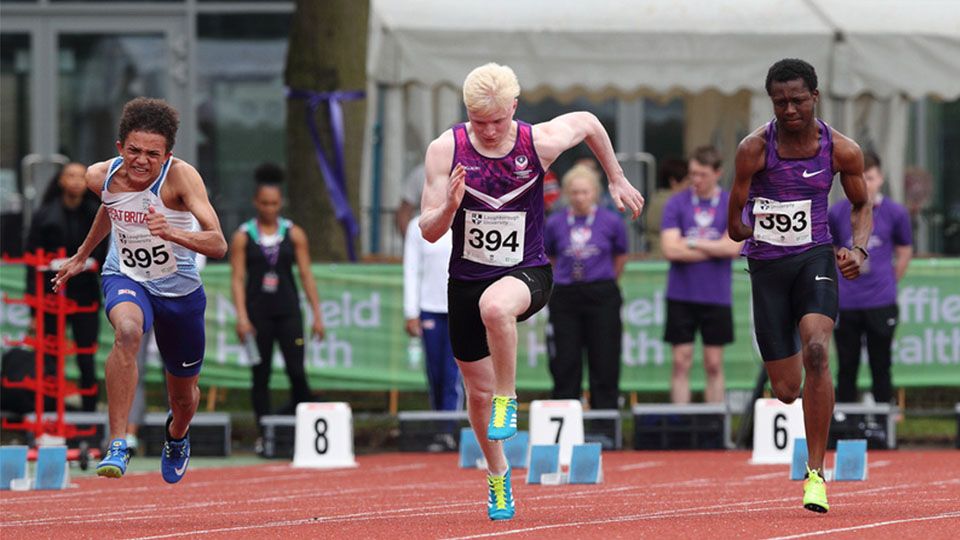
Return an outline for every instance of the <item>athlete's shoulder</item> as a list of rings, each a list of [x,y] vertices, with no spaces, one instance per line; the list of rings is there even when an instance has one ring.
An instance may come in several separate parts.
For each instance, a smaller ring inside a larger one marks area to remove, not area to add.
[[[765,124],[758,127],[741,140],[738,145],[737,152],[739,155],[741,152],[746,154],[761,153],[766,150],[766,135],[767,125]]]
[[[856,141],[834,129],[830,127],[833,139],[833,153],[837,171],[855,172],[862,175],[863,163],[863,156],[861,148]]]
[[[99,194],[102,190],[104,182],[108,173],[110,165],[114,159],[102,161],[89,166],[86,171],[85,176],[85,180],[89,189]]]

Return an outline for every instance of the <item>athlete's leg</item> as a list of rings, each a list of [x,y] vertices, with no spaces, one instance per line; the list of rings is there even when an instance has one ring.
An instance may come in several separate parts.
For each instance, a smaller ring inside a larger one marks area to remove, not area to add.
[[[468,415],[471,425],[486,461],[490,473],[494,475],[502,475],[507,471],[508,465],[501,442],[488,440],[487,433],[488,424],[491,416],[492,400],[496,383],[493,364],[491,357],[487,357],[480,360],[472,362],[457,361],[462,375],[467,396],[467,407]]]
[[[200,393],[197,382],[200,374],[187,377],[181,377],[174,375],[168,371],[166,375],[167,386],[171,410],[173,414],[173,421],[169,428],[170,436],[174,439],[182,439],[186,434],[190,423],[198,407],[200,397]]]
[[[511,276],[505,276],[486,288],[479,300],[480,315],[486,330],[488,347],[490,348],[494,381],[494,395],[516,397],[515,379],[517,346],[517,317],[524,313],[530,305],[531,295],[529,287],[518,279]]]
[[[802,354],[805,373],[803,389],[803,401],[804,421],[808,450],[808,465],[811,470],[816,469],[822,470],[824,457],[834,405],[834,390],[828,355],[830,335],[834,322],[830,317],[817,313],[809,313],[800,320],[799,328],[802,344]]]
[[[784,403],[789,404],[799,397],[803,379],[801,354],[798,353],[789,357],[771,361],[765,361],[764,365],[775,397]]]
[[[706,374],[705,401],[709,403],[723,403],[725,395],[725,384],[723,368],[723,345],[703,345],[704,366]]]
[[[136,357],[143,334],[144,316],[140,306],[132,302],[119,302],[109,310],[108,318],[115,330],[114,343],[105,363],[105,380],[107,391],[110,439],[125,439],[128,418],[135,392],[138,373]]]
[[[673,368],[671,376],[671,402],[678,404],[690,403],[691,397],[689,379],[689,375],[692,365],[694,343],[674,343],[672,350],[673,364]]]

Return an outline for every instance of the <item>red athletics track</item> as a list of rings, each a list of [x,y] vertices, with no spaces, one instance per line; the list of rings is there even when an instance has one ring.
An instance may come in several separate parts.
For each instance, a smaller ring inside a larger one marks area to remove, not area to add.
[[[490,522],[486,517],[484,476],[480,471],[457,468],[455,454],[386,454],[358,457],[359,468],[322,471],[295,469],[278,461],[256,466],[191,470],[180,484],[168,487],[157,473],[131,474],[118,481],[93,477],[75,478],[76,489],[50,492],[2,492],[0,530],[3,540],[48,538],[139,539],[182,538],[224,539],[273,538],[291,539],[474,538],[574,538],[739,539],[801,538],[825,535],[832,539],[891,538],[955,539],[960,528],[960,451],[869,451],[869,479],[862,482],[828,482],[830,512],[824,516],[801,508],[801,482],[787,480],[788,466],[748,465],[748,451],[680,452],[604,452],[605,483],[601,485],[527,486],[519,468],[514,481],[518,515],[508,522]]]

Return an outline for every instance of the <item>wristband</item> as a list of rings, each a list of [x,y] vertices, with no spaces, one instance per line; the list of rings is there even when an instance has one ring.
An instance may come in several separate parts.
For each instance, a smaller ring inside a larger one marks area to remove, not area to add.
[[[697,239],[693,237],[687,237],[686,242],[687,247],[692,249],[696,247]]]
[[[867,250],[863,247],[858,245],[853,245],[852,249],[860,250],[863,254],[864,258],[864,260],[868,259],[870,255],[869,254]]]

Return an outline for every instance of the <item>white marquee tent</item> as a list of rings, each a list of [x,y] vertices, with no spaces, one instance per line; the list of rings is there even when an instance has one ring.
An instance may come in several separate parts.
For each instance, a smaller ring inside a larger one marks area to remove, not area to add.
[[[822,115],[843,131],[862,118],[883,139],[880,143],[889,176],[902,175],[908,101],[932,95],[947,100],[960,98],[960,0],[619,0],[485,0],[481,2],[430,0],[372,0],[367,54],[368,110],[367,149],[372,148],[372,125],[381,124],[383,137],[381,198],[394,201],[405,163],[404,152],[421,152],[430,138],[459,118],[459,86],[469,70],[490,60],[509,65],[518,73],[525,96],[617,96],[627,99],[676,93],[694,94],[711,89],[728,95],[744,89],[752,92],[751,121],[758,124],[771,116],[763,84],[767,68],[782,57],[801,57],[817,67],[823,101]],[[363,202],[368,208],[372,196],[370,151],[365,152]]]

